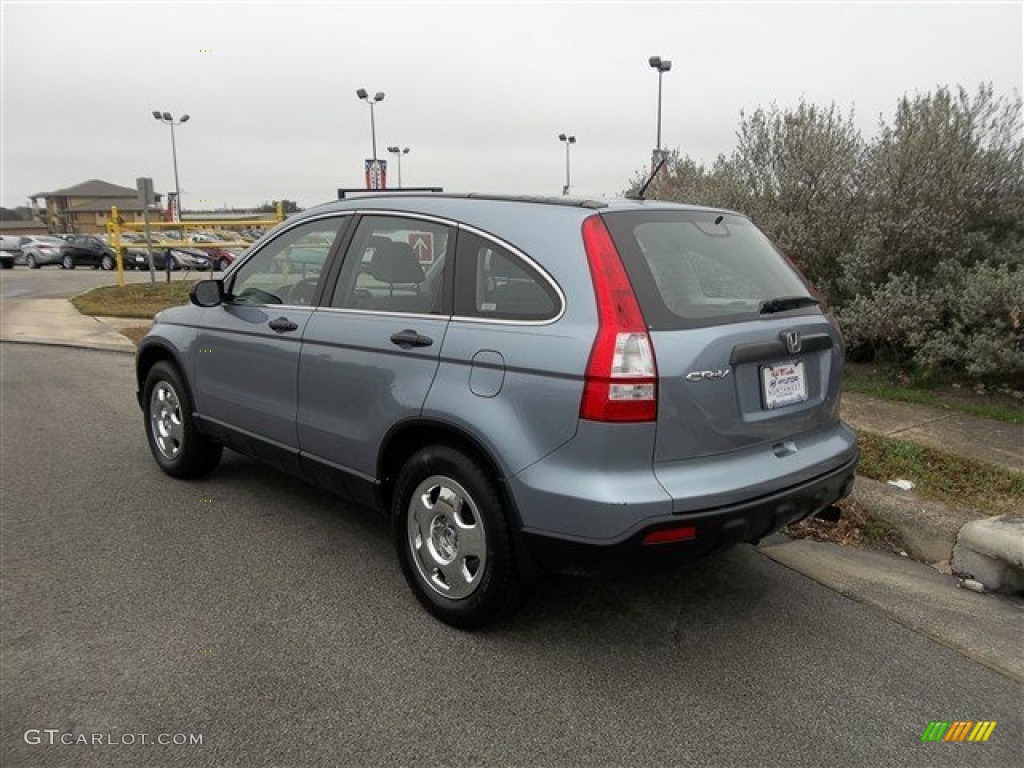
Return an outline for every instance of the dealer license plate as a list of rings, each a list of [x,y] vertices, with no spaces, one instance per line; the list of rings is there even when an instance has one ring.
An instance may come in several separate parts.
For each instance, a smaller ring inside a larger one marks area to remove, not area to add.
[[[805,401],[807,400],[807,391],[805,370],[803,361],[783,363],[762,367],[763,398],[766,409],[773,409]]]

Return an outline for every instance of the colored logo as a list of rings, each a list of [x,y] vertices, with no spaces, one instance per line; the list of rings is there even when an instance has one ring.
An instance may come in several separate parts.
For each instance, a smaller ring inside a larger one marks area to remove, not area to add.
[[[961,742],[965,741],[976,742],[984,742],[988,740],[997,724],[997,721],[930,721],[921,736],[920,741],[925,742]]]

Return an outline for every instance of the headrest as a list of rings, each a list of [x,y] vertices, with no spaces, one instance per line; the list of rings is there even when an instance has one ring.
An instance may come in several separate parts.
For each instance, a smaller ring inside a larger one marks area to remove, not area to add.
[[[382,243],[374,253],[370,268],[371,274],[380,281],[391,284],[421,284],[425,279],[425,274],[410,245],[404,242],[387,241],[386,245]]]

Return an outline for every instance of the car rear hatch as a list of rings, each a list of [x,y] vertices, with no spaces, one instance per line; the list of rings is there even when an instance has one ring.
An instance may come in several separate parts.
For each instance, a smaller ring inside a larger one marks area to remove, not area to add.
[[[800,275],[749,220],[736,214],[709,210],[679,209],[646,209],[602,214],[623,261],[648,326],[657,367],[657,430],[653,462],[686,462],[723,454],[748,454],[758,445],[780,457],[797,451],[794,437],[837,425],[842,356],[842,338]],[[786,468],[797,469],[800,461]]]

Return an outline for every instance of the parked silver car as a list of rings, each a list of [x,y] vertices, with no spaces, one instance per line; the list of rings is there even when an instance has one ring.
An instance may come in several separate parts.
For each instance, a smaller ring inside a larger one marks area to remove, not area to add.
[[[858,452],[854,433],[838,420],[844,345],[838,327],[797,272],[746,218],[733,212],[649,201],[594,201],[403,194],[371,196],[329,204],[291,218],[245,254],[224,279],[194,284],[191,305],[162,312],[138,349],[138,395],[153,456],[167,474],[188,479],[214,469],[226,445],[391,515],[397,557],[415,597],[439,619],[460,627],[477,626],[511,610],[525,581],[567,564],[699,556],[760,537],[833,504],[851,491]]]
[[[54,236],[23,236],[21,240],[21,257],[30,269],[35,269],[48,265],[59,265],[63,267],[64,257],[74,250],[67,240]]]
[[[22,257],[20,242],[20,237],[13,235],[0,235],[0,266],[4,269],[12,269],[16,261],[20,261]]]

